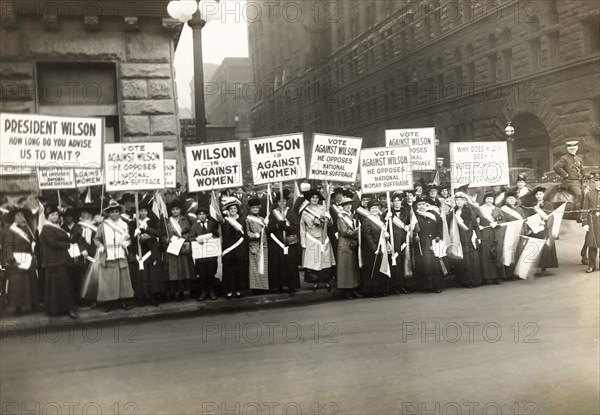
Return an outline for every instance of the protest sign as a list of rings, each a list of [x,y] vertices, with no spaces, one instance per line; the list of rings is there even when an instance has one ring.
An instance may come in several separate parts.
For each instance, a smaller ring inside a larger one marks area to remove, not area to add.
[[[174,159],[165,159],[165,188],[176,188],[176,165],[177,161]]]
[[[15,114],[1,113],[0,118],[0,163],[17,163],[32,167],[42,167],[59,163],[63,167],[100,168],[102,159],[102,142],[103,126],[101,118],[82,118],[49,116],[28,114]]]
[[[20,163],[11,163],[8,162],[0,164],[0,176],[7,175],[5,176],[14,175],[30,175],[35,173],[35,169],[31,167],[28,167]]]
[[[104,149],[104,173],[106,188],[107,191],[127,191],[159,189],[164,189],[164,166],[163,143],[131,143],[105,144]]]
[[[75,179],[76,187],[80,188],[92,186],[99,186],[103,184],[103,169],[83,169],[75,168]]]
[[[411,166],[411,155],[409,147],[385,147],[381,148],[374,148],[362,149],[360,159],[361,188],[363,193],[376,193],[400,190],[408,190],[413,188],[413,180]]]
[[[186,163],[188,183],[188,188],[190,192],[208,191],[214,189],[219,189],[237,187],[243,186],[243,181],[241,165],[241,151],[239,142],[219,142],[221,143],[186,146]]]
[[[362,138],[337,136],[324,134],[314,134],[313,139],[310,167],[308,171],[308,178],[316,180],[326,180],[340,182],[356,182],[356,177],[362,143]]]
[[[75,177],[73,168],[49,167],[51,168],[43,168],[37,169],[38,183],[40,190],[51,189],[60,189],[75,188]]]
[[[436,170],[436,164],[435,128],[413,128],[409,129],[403,129],[385,130],[386,147],[400,147],[407,146],[411,148],[412,171],[423,170]]]
[[[303,137],[302,133],[291,134],[278,136],[263,137],[249,140],[250,157],[252,165],[253,180],[255,185],[302,179],[306,177],[306,166]]]
[[[496,186],[501,185],[509,185],[509,171],[507,143],[503,141],[487,141],[485,142],[468,142],[450,143],[450,152],[451,184],[453,189],[465,184],[470,184],[470,187]]]

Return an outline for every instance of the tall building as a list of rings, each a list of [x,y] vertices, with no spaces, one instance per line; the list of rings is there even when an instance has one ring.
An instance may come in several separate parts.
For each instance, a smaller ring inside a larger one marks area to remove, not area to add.
[[[256,136],[303,131],[307,140],[315,132],[364,137],[364,146],[383,146],[385,129],[435,126],[439,142],[438,155],[448,156],[449,142],[503,140],[508,122],[515,128],[514,142],[509,143],[509,157],[513,166],[530,167],[544,173],[565,152],[564,142],[581,139],[580,151],[587,165],[600,165],[599,2],[595,0],[511,0],[494,2],[371,0],[339,0],[325,2],[302,2],[304,17],[297,23],[293,11],[299,7],[281,2],[269,16],[267,3],[263,3],[263,20],[249,23],[249,49],[256,81],[273,85],[273,92],[263,95],[252,111],[252,132]]]
[[[250,111],[255,102],[249,95],[252,91],[252,72],[248,58],[228,57],[223,60],[221,64],[205,84],[206,108],[206,114],[209,125],[235,126],[235,132],[236,138],[251,138],[250,123]]]

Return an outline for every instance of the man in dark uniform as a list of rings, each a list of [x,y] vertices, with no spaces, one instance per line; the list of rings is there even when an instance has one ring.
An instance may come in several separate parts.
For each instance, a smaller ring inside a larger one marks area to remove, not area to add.
[[[583,226],[586,231],[586,244],[588,247],[588,266],[587,273],[592,273],[597,269],[599,248],[600,248],[600,171],[592,173],[591,178],[595,184],[586,194],[583,204],[583,209],[582,220]]]
[[[450,169],[444,166],[444,158],[442,157],[437,157],[436,160],[436,173],[438,177],[439,178],[438,183],[446,183],[450,182]]]
[[[573,195],[574,199],[573,204],[575,210],[580,208],[583,197],[582,189],[583,167],[583,163],[582,158],[577,155],[579,141],[568,141],[566,144],[567,154],[563,155],[553,167],[554,171],[562,178],[562,185],[567,191]]]

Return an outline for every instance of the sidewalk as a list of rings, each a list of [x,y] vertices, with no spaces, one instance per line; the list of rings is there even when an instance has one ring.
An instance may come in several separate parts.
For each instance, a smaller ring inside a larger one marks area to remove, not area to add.
[[[315,292],[312,291],[312,284],[302,283],[300,288],[292,298],[287,292],[279,293],[268,293],[257,295],[248,295],[242,298],[209,300],[200,302],[196,300],[187,300],[180,302],[165,302],[156,307],[151,306],[135,307],[127,311],[123,309],[114,309],[108,313],[100,306],[96,308],[84,307],[78,309],[79,319],[74,320],[67,316],[52,317],[40,312],[33,313],[29,312],[17,317],[12,309],[0,311],[0,335],[15,335],[15,334],[80,326],[117,324],[123,322],[141,322],[148,319],[166,318],[217,314],[290,306],[297,306],[339,299],[335,289],[330,294],[321,283],[319,290]]]

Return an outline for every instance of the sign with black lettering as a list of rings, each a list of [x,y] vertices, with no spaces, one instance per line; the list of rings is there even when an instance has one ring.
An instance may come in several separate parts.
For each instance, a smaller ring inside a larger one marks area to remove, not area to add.
[[[221,142],[213,144],[204,144],[188,146],[185,147],[188,184],[189,192],[209,191],[215,189],[222,189],[243,186],[243,182],[241,164],[241,151],[239,142]]]
[[[484,142],[466,142],[450,143],[450,154],[451,184],[453,189],[469,183],[471,187],[509,185],[509,171],[507,143],[504,141],[486,141]]]
[[[436,164],[435,127],[429,128],[396,129],[385,131],[386,147],[400,147],[407,146],[411,148],[412,171],[427,170],[436,170]]]
[[[403,190],[408,190],[413,188],[413,178],[411,166],[411,155],[409,147],[384,147],[380,148],[374,148],[362,149],[360,159],[361,185],[362,192],[366,194]]]
[[[316,180],[325,180],[339,182],[350,182],[354,183],[356,181],[357,171],[362,143],[362,138],[337,136],[324,134],[313,134],[313,141],[310,166],[308,172],[308,178]]]
[[[61,167],[100,168],[102,160],[102,144],[103,124],[101,118],[84,118],[62,117],[27,114],[15,114],[1,113],[0,118],[0,163],[15,163],[21,165],[41,168],[55,166],[59,163]]]
[[[162,189],[164,188],[164,167],[163,142],[155,143],[133,143],[105,144],[104,149],[104,175],[106,182],[106,190],[110,192],[113,191],[128,191]]]
[[[306,177],[306,166],[303,137],[303,133],[296,133],[287,135],[264,137],[249,140],[250,155],[252,166],[253,180],[255,185],[303,179]]]
[[[48,168],[43,168],[37,169],[38,183],[40,190],[51,189],[62,189],[75,188],[76,186],[74,172],[73,168],[50,167]]]

